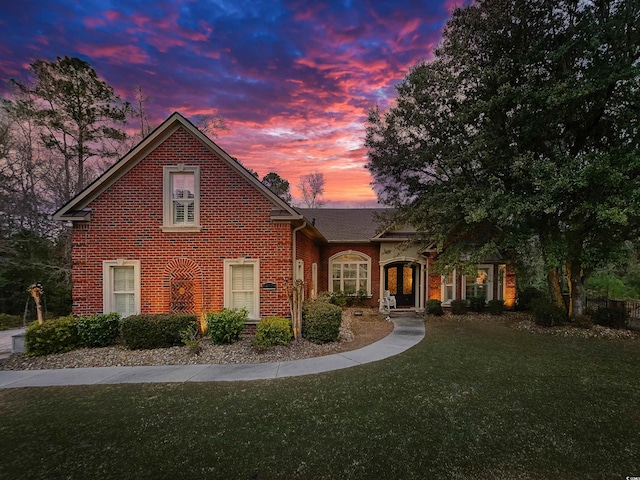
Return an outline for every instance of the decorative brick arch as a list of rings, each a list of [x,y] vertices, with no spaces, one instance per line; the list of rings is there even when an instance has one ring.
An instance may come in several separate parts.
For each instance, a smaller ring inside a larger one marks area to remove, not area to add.
[[[192,260],[187,258],[175,258],[168,263],[165,269],[163,284],[165,295],[165,307],[168,312],[177,313],[187,313],[200,314],[203,308],[202,291],[202,272],[200,266]]]

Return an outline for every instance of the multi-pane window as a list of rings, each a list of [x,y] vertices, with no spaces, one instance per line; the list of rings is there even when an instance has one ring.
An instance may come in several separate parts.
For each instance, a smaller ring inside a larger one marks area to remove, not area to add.
[[[330,261],[330,273],[331,277],[330,286],[332,292],[343,292],[347,294],[355,294],[362,291],[370,295],[370,268],[371,262],[370,258],[363,254],[348,252],[333,257]]]
[[[492,282],[493,276],[493,265],[478,265],[477,272],[475,275],[467,275],[464,277],[465,293],[465,298],[469,299],[473,297],[482,297],[486,300],[492,300],[493,298]]]
[[[182,230],[187,229],[197,231],[200,229],[199,221],[199,167],[195,166],[186,166],[182,164],[175,166],[164,166],[164,218],[163,229],[167,231]]]
[[[125,317],[139,313],[140,309],[140,262],[136,260],[113,260],[113,261],[103,261],[103,310],[105,313],[116,312]]]

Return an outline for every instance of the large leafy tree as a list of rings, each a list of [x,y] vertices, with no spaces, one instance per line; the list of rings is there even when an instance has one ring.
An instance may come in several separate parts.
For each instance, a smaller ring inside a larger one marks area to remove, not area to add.
[[[398,87],[397,104],[386,112],[370,111],[366,141],[370,168],[381,202],[398,208],[395,222],[410,222],[436,240],[443,252],[440,264],[449,266],[476,262],[492,251],[509,248],[522,253],[534,243],[542,253],[551,295],[562,306],[561,274],[565,274],[571,297],[570,314],[583,313],[586,283],[591,272],[617,254],[626,239],[637,237],[640,224],[640,4],[633,0],[568,1],[546,0],[480,0],[456,11],[444,29],[442,42],[433,61],[416,65]]]
[[[28,93],[33,100],[31,114],[41,128],[40,139],[53,156],[61,162],[59,176],[54,179],[59,202],[65,202],[84,188],[89,177],[87,163],[91,159],[96,161],[105,160],[118,156],[118,144],[125,140],[127,134],[120,128],[127,124],[127,117],[131,111],[130,104],[122,101],[111,86],[99,78],[95,70],[85,61],[77,58],[59,57],[55,61],[37,60],[29,66],[34,82],[11,81],[24,93]]]

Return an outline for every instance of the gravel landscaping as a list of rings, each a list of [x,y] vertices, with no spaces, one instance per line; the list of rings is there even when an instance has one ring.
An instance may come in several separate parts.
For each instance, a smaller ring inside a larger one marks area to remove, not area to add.
[[[388,335],[393,329],[393,325],[374,309],[363,309],[363,316],[354,316],[353,312],[358,309],[348,309],[344,312],[340,337],[338,342],[321,345],[314,344],[303,339],[288,346],[278,346],[265,351],[260,351],[251,345],[252,336],[243,337],[235,344],[222,346],[214,345],[206,338],[201,341],[202,351],[198,354],[194,354],[185,346],[158,349],[140,350],[130,350],[120,346],[89,349],[85,348],[65,353],[36,357],[30,357],[24,354],[15,354],[5,359],[0,359],[0,370],[28,370],[115,366],[218,364],[262,363],[287,361],[320,356],[358,349],[381,339]]]

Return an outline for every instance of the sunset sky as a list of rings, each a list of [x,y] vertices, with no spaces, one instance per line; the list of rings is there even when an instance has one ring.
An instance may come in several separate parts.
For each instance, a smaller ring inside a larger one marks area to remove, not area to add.
[[[324,197],[328,206],[363,206],[377,203],[365,165],[367,160],[363,142],[367,111],[376,104],[385,110],[395,98],[395,86],[415,63],[431,58],[451,11],[464,0],[277,1],[207,0],[126,1],[120,0],[0,0],[0,26],[3,32],[0,47],[0,93],[6,94],[4,83],[11,78],[24,78],[30,63],[37,59],[55,60],[56,56],[77,56],[89,62],[123,99],[133,101],[133,86],[137,84],[150,99],[148,110],[152,125],[158,125],[175,110],[190,118],[199,114],[217,113],[224,118],[229,128],[214,139],[224,150],[263,176],[272,170],[291,182],[293,197],[300,197],[296,185],[301,175],[315,171],[323,172],[327,182]]]

